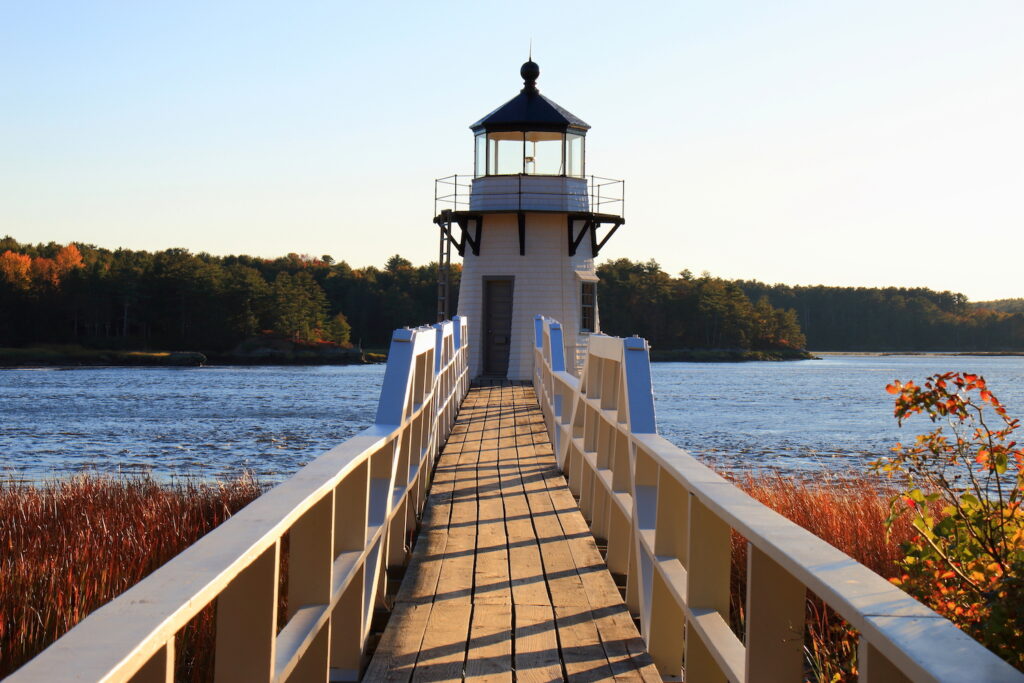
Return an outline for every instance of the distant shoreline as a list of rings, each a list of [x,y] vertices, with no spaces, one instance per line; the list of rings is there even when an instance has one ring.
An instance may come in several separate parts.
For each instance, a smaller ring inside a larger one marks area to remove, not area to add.
[[[165,367],[296,366],[327,365],[357,365],[382,362],[386,358],[381,354],[348,349],[303,349],[296,351],[292,349],[279,349],[250,354],[214,353],[204,353],[192,351],[130,351],[66,346],[60,347],[0,348],[0,369],[35,368]]]
[[[822,356],[849,356],[872,357],[901,356],[944,357],[954,356],[975,357],[983,357],[987,356],[998,357],[1024,357],[1024,351],[819,351],[810,352]]]
[[[801,350],[760,350],[738,349],[658,349],[650,349],[650,362],[694,362],[698,363],[717,362],[776,362],[819,359],[812,353]]]

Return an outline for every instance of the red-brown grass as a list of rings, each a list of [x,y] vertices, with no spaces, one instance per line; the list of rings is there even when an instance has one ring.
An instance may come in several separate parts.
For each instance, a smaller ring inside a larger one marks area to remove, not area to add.
[[[884,522],[889,513],[888,500],[894,492],[878,479],[863,476],[843,477],[827,477],[809,482],[773,473],[736,479],[735,483],[756,499],[824,540],[887,579],[897,575],[897,562],[902,556],[900,545],[914,536],[914,531],[908,519],[897,520],[887,537]],[[812,594],[808,592],[805,635],[806,679],[812,681],[838,681],[855,680],[857,635],[844,620]],[[741,634],[744,619],[747,558],[747,541],[734,532],[732,540],[732,619],[734,628]]]
[[[34,485],[0,481],[0,678],[12,672],[104,603],[116,597],[257,497],[264,488],[250,476],[224,483],[183,482],[164,486],[146,477],[122,478],[98,476],[82,476]],[[182,678],[194,679],[212,662],[212,648],[195,644],[213,642],[213,611],[208,607],[182,630],[178,643],[178,670]]]

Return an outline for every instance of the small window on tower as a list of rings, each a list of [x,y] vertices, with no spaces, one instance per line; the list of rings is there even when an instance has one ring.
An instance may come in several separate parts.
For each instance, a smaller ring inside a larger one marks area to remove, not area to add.
[[[583,282],[581,285],[581,315],[580,332],[593,332],[595,328],[596,288],[596,283],[590,282]]]

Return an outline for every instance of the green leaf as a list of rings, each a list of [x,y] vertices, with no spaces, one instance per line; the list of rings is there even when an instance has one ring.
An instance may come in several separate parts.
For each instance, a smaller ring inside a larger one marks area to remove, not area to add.
[[[944,537],[950,535],[955,529],[957,525],[956,520],[951,517],[946,517],[936,524],[933,528],[935,534],[940,537]]]
[[[916,528],[926,537],[933,540],[935,539],[935,535],[932,531],[927,522],[919,517],[913,520],[912,524]]]

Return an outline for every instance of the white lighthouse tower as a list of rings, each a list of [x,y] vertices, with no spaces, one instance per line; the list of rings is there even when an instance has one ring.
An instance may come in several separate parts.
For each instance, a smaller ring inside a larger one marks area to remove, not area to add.
[[[534,315],[552,316],[562,324],[567,354],[569,364],[586,345],[588,335],[600,330],[596,290],[595,258],[613,232],[623,224],[623,182],[586,175],[585,137],[591,126],[541,94],[536,85],[540,70],[536,63],[527,60],[520,72],[525,84],[518,95],[469,127],[475,135],[474,177],[451,176],[437,180],[437,223],[442,231],[441,264],[453,245],[464,259],[457,313],[470,319],[471,377],[528,379],[532,376]],[[446,315],[446,286],[442,277],[439,312]],[[600,239],[598,233],[602,226],[608,226]]]

